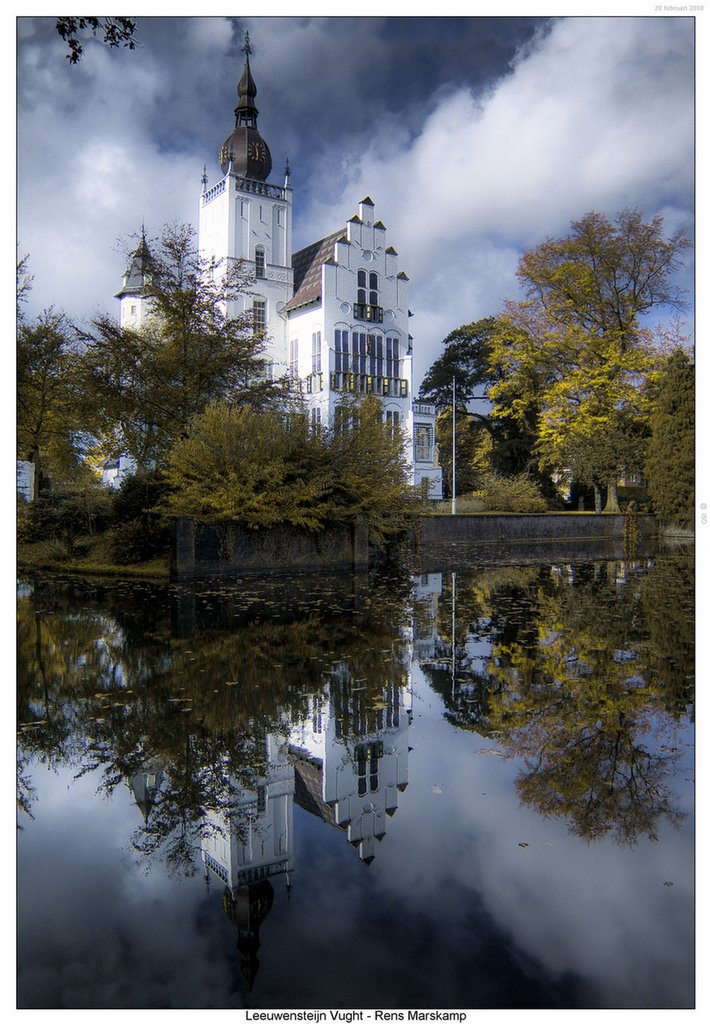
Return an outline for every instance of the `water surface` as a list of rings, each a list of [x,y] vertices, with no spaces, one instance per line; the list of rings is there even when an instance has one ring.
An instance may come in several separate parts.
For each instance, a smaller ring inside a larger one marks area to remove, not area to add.
[[[18,1005],[22,1008],[676,1008],[693,1006],[693,558],[679,553],[644,560],[474,568],[419,577],[381,575],[200,583],[194,587],[29,578],[19,588],[18,787]]]

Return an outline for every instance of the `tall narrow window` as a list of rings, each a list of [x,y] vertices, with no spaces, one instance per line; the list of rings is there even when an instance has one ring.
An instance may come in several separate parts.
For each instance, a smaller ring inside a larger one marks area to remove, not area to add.
[[[289,370],[290,376],[294,379],[298,377],[298,339],[293,337],[290,341],[289,362]]]
[[[312,373],[317,373],[321,371],[321,331],[312,333]]]
[[[255,331],[261,332],[265,330],[266,326],[266,300],[255,299],[253,302],[253,322]]]
[[[334,427],[336,434],[342,434],[348,429],[348,420],[349,419],[347,410],[341,406],[336,406],[334,412]]]
[[[335,330],[335,372],[348,372],[349,368],[349,331]]]
[[[386,412],[386,424],[393,434],[400,424],[400,415],[399,411],[395,410]]]
[[[255,249],[255,274],[256,278],[265,278],[265,255],[263,247],[259,246]]]
[[[387,337],[386,342],[386,372],[387,376],[400,377],[399,339],[394,337]]]
[[[357,277],[358,290],[357,294],[358,298],[357,299],[358,303],[363,304],[367,304],[367,272],[359,269]]]
[[[372,376],[381,376],[383,371],[382,345],[383,337],[376,335],[368,335],[368,349],[370,360],[369,371]]]
[[[370,272],[369,277],[369,303],[374,306],[379,305],[379,289],[378,276],[376,272]]]

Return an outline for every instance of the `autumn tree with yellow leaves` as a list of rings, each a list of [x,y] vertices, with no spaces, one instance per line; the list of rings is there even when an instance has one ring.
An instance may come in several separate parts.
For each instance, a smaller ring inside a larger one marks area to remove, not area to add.
[[[572,224],[569,236],[548,240],[522,256],[517,272],[526,296],[520,301],[507,303],[492,338],[490,359],[500,369],[489,389],[494,418],[536,425],[535,455],[541,468],[570,471],[577,480],[607,491],[606,512],[618,511],[617,482],[623,475],[643,468],[646,435],[643,385],[657,358],[652,337],[643,324],[643,316],[658,308],[682,309],[683,296],[674,276],[690,243],[680,230],[665,238],[661,216],[646,223],[638,210],[624,210],[613,222],[600,213],[591,212]]]

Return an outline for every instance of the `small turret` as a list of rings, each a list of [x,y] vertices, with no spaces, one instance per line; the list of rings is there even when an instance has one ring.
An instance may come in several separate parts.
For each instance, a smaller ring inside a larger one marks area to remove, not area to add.
[[[114,295],[120,301],[120,325],[137,325],[142,319],[146,310],[146,303],[151,282],[152,266],[152,259],[145,235],[145,228],[142,227],[140,241],[130,258],[123,276],[121,289]]]

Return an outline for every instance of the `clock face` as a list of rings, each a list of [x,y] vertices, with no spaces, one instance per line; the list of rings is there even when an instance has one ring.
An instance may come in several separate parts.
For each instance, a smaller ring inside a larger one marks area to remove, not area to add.
[[[248,157],[258,162],[263,162],[265,158],[265,150],[263,142],[252,141],[248,143],[247,150]]]

